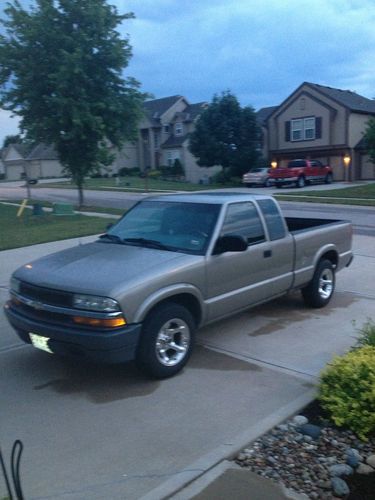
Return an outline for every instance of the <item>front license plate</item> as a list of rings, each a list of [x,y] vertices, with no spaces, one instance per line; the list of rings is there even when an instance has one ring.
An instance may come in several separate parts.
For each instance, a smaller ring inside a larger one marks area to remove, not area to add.
[[[49,353],[53,353],[48,344],[49,338],[42,336],[29,332],[30,339],[34,347],[47,352]]]

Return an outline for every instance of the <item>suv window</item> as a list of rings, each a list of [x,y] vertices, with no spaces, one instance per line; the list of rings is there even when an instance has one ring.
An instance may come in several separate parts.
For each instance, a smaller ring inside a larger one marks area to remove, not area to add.
[[[299,160],[295,160],[289,161],[288,166],[288,168],[296,168],[305,167],[306,165],[306,160],[305,160],[297,159]]]
[[[265,199],[257,201],[261,209],[266,222],[269,234],[270,240],[276,240],[285,237],[285,226],[276,204],[273,200],[269,199]]]
[[[221,235],[226,235],[230,234],[243,236],[245,238],[249,245],[265,241],[264,229],[256,208],[252,202],[242,202],[240,203],[236,203],[229,205],[227,211],[222,229]]]

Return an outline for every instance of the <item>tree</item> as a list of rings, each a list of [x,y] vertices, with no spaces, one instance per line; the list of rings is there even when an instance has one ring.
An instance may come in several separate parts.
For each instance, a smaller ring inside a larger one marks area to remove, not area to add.
[[[241,107],[237,99],[229,90],[219,96],[215,95],[206,109],[202,112],[190,137],[190,143],[189,147],[192,154],[198,158],[198,165],[206,167],[221,165],[225,172],[235,175],[241,175],[257,163],[259,156],[258,150],[260,135],[260,130],[256,122],[255,112],[252,107]]]
[[[18,143],[16,144],[21,144],[23,141],[22,137],[18,134],[14,135],[8,135],[4,137],[2,148],[5,148],[11,144]]]
[[[131,77],[123,79],[122,74],[131,56],[131,47],[127,38],[122,38],[116,29],[123,21],[134,17],[132,13],[120,15],[115,7],[108,5],[105,0],[35,0],[35,6],[28,11],[22,8],[18,0],[13,0],[5,9],[6,19],[1,21],[6,29],[6,34],[0,37],[0,105],[21,117],[20,128],[27,140],[54,145],[61,163],[77,185],[79,194],[79,205],[83,205],[83,191],[84,177],[101,165],[108,165],[111,161],[110,146],[121,147],[124,140],[134,140],[145,94],[139,92],[139,83]]]
[[[372,118],[368,121],[364,136],[370,159],[373,164],[375,164],[375,118]]]

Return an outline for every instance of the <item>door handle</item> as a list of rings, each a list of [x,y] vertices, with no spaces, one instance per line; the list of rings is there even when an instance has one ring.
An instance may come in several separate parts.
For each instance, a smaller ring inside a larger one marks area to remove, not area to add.
[[[264,254],[264,258],[270,258],[272,255],[272,250],[265,250],[263,256]]]

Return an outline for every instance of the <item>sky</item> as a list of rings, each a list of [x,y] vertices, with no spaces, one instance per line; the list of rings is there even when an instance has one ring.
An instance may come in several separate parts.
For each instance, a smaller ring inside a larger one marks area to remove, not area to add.
[[[368,98],[375,98],[375,0],[147,0],[109,0],[109,3],[116,5],[120,13],[134,12],[136,19],[124,21],[120,29],[123,35],[128,35],[133,49],[133,56],[123,75],[135,77],[142,85],[142,90],[151,93],[156,98],[179,94],[185,96],[190,103],[212,100],[213,95],[229,90],[236,95],[242,106],[250,105],[257,109],[280,104],[304,81],[354,91]],[[17,122],[4,111],[0,111],[0,146],[4,135],[17,133]],[[21,5],[27,6],[31,0],[20,0]],[[1,12],[6,1],[0,0]]]

